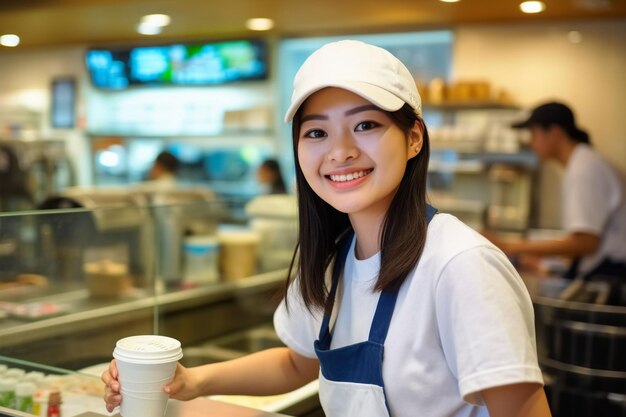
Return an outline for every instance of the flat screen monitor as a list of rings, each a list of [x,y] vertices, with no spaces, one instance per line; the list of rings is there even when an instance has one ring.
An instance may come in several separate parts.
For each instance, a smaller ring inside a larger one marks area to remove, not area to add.
[[[121,49],[88,49],[86,56],[86,64],[93,84],[99,88],[110,89],[121,89],[138,85],[175,85],[182,86],[215,85],[239,81],[267,79],[268,73],[267,44],[261,40],[235,40],[209,43],[179,44],[143,46]]]

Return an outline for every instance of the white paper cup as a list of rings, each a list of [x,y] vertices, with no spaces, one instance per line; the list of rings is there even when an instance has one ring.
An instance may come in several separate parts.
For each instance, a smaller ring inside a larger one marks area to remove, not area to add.
[[[177,361],[182,358],[182,351],[180,342],[173,338],[155,335],[140,335],[129,337],[119,340],[113,353],[119,373],[119,379],[122,395],[122,402],[120,408],[121,415],[125,417],[161,417],[165,414],[168,396],[162,391],[162,387],[173,378]]]
[[[128,391],[139,392],[157,391],[161,391],[164,385],[166,385],[171,379],[171,377],[165,378],[165,379],[147,382],[138,382],[118,377],[118,380],[122,388]]]
[[[163,396],[167,397],[167,394],[164,394],[163,391],[145,392],[137,392],[121,389],[122,398],[132,397],[133,398],[138,398],[144,400],[155,400],[160,401],[163,397]]]
[[[147,396],[149,395],[140,396],[130,393],[126,393],[122,392],[122,402],[120,408],[121,415],[125,417],[160,417],[164,416],[167,406],[168,396],[163,393],[157,396]]]

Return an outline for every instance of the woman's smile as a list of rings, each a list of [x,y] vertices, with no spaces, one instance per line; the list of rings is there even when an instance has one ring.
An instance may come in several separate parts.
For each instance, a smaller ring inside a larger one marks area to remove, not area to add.
[[[330,181],[332,185],[338,188],[345,188],[354,186],[360,184],[365,181],[367,176],[374,170],[372,169],[364,169],[343,173],[335,173],[324,176]]]

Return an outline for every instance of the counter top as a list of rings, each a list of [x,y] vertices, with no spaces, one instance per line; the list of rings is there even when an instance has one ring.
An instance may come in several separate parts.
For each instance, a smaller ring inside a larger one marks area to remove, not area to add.
[[[89,329],[96,329],[103,324],[111,325],[116,322],[123,323],[134,317],[151,317],[154,313],[154,308],[158,305],[159,313],[210,303],[233,295],[270,288],[283,281],[286,273],[283,269],[237,280],[218,283],[189,289],[175,290],[153,295],[138,295],[130,297],[123,297],[106,301],[91,299],[86,288],[48,296],[41,296],[28,302],[40,302],[53,301],[62,305],[67,309],[65,314],[44,319],[27,321],[12,319],[4,319],[0,324],[0,348],[10,346]]]
[[[261,411],[250,408],[212,400],[204,398],[198,398],[193,400],[184,402],[175,400],[169,400],[166,413],[164,417],[289,417],[287,415]],[[19,417],[35,417],[33,415],[1,407],[0,408],[0,415],[4,416]],[[78,415],[70,416],[65,417],[108,417],[110,415],[93,412],[85,412]],[[122,417],[118,412],[111,417]]]

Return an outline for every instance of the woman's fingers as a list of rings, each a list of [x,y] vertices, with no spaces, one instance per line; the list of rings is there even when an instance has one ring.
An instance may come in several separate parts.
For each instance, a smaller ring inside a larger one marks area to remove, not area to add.
[[[121,403],[122,398],[120,392],[120,387],[119,383],[117,379],[118,375],[118,371],[116,365],[115,360],[112,360],[109,366],[109,368],[102,373],[101,378],[105,385],[105,392],[103,398],[105,402],[107,411],[111,412],[116,407]]]

